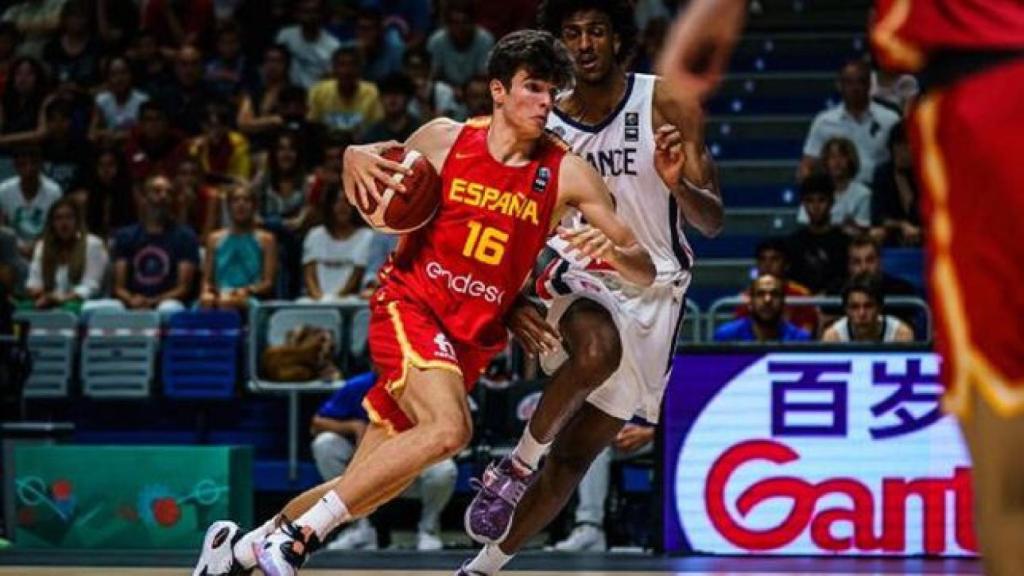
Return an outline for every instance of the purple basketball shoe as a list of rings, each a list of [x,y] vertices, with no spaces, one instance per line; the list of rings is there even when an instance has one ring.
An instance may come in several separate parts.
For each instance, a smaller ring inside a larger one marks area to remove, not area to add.
[[[533,472],[525,476],[519,471],[509,456],[503,458],[496,464],[490,463],[480,480],[474,479],[470,483],[479,491],[465,512],[465,527],[468,534],[475,541],[482,544],[497,544],[504,540],[508,533],[516,507],[537,474]]]

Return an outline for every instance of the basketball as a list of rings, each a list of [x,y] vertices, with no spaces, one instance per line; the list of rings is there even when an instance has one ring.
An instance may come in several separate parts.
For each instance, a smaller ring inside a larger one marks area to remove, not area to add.
[[[406,233],[419,229],[430,221],[440,205],[441,193],[440,177],[429,161],[420,152],[402,147],[395,147],[387,150],[381,155],[385,158],[399,163],[413,170],[411,174],[398,174],[397,179],[407,188],[405,193],[398,192],[382,183],[377,182],[378,191],[382,197],[379,203],[372,198],[367,198],[367,205],[358,207],[364,218],[375,229],[384,233],[399,234]]]

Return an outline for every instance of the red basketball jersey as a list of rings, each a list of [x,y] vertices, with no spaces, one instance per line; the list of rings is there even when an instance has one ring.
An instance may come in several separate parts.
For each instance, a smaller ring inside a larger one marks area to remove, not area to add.
[[[390,263],[381,272],[382,288],[376,298],[401,297],[418,301],[432,311],[451,339],[484,347],[503,345],[508,334],[501,320],[529,275],[549,233],[558,194],[557,186],[561,161],[569,148],[550,133],[542,136],[529,163],[521,166],[507,166],[494,159],[489,153],[486,142],[490,117],[471,119],[465,123],[442,168],[442,204],[435,218],[424,228],[406,237]]]
[[[883,64],[896,70],[917,71],[926,64],[928,55],[940,51],[1003,51],[1024,50],[1024,3],[1019,0],[876,0],[876,13],[871,39]]]

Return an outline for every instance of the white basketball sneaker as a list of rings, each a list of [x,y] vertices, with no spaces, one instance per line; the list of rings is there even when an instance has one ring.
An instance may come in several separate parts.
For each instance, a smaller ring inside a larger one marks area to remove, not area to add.
[[[244,569],[236,560],[233,551],[233,546],[244,534],[238,525],[230,521],[216,521],[208,528],[204,537],[202,550],[196,566],[193,572],[193,576],[238,576],[251,573],[251,569]]]
[[[606,551],[606,539],[604,531],[594,525],[588,524],[582,524],[577,526],[567,538],[555,544],[554,550],[564,552],[597,551],[603,552]]]
[[[367,519],[365,518],[359,520],[352,526],[344,530],[331,542],[327,544],[326,549],[331,550],[377,550],[378,546],[378,542],[377,531]]]

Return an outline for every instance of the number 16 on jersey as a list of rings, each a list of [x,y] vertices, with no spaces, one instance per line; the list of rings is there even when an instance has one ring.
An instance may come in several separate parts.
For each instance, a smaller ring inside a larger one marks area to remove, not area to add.
[[[496,228],[484,226],[479,221],[471,221],[466,224],[470,230],[462,252],[463,256],[468,257],[489,265],[498,265],[504,256],[506,245],[509,237],[508,233],[502,231]]]

